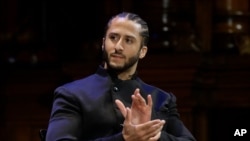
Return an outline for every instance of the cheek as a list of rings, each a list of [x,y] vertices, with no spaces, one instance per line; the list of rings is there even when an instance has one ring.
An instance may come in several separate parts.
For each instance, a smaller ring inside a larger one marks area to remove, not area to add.
[[[139,56],[139,54],[138,50],[133,50],[135,49],[131,50],[133,49],[129,50],[124,50],[124,55],[125,53],[128,57],[132,57]]]
[[[105,43],[105,46],[106,50],[110,50],[114,49],[114,45],[111,41],[107,40]]]
[[[104,48],[104,49],[106,52],[110,52],[113,48],[112,47],[109,43],[105,43]]]

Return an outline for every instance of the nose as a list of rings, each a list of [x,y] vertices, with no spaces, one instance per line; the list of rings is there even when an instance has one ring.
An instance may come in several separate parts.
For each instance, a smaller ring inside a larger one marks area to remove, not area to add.
[[[115,50],[120,51],[122,51],[124,49],[122,45],[122,40],[120,40],[116,43],[115,48]]]

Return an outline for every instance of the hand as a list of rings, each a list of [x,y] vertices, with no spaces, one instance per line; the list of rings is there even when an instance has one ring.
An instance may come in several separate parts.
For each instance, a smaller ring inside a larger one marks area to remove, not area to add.
[[[134,124],[140,124],[151,120],[152,107],[153,105],[152,99],[151,95],[148,95],[147,97],[148,105],[145,100],[141,95],[139,89],[138,90],[137,88],[132,96],[132,102],[131,109],[133,118],[134,118],[132,122]]]
[[[151,117],[152,109],[153,104],[151,95],[149,95],[147,96],[148,106],[144,98],[141,96],[140,91],[138,88],[133,92],[135,93],[131,96],[132,98],[132,103],[131,107],[132,115],[132,123],[135,124],[140,124],[145,122],[150,121]],[[115,100],[116,104],[120,110],[125,119],[126,115],[126,112],[127,114],[126,108],[123,103],[119,100]]]
[[[124,137],[125,141],[157,141],[160,137],[162,128],[165,123],[165,121],[164,120],[160,120],[158,119],[146,122],[142,124],[136,124],[138,125],[132,124],[132,115],[131,110],[130,108],[126,108],[126,116],[124,122],[122,134],[123,134],[123,139]]]

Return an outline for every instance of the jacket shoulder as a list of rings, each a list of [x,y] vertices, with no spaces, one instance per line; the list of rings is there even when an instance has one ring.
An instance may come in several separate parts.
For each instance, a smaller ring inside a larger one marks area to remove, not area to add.
[[[101,77],[101,76],[96,74],[92,74],[92,75],[87,76],[83,78],[66,83],[60,86],[55,89],[55,92],[60,91],[67,91],[69,93],[75,93],[75,94],[84,92],[88,90],[95,89],[100,85],[102,84],[98,82],[104,82],[99,80],[102,79],[105,81],[108,81],[107,77]]]
[[[158,87],[152,85],[146,84],[147,83],[141,81],[141,83],[143,90],[147,93],[151,94],[154,102],[155,104],[155,108],[158,109],[164,105],[175,104],[176,104],[176,97],[173,93],[165,91],[162,89]]]

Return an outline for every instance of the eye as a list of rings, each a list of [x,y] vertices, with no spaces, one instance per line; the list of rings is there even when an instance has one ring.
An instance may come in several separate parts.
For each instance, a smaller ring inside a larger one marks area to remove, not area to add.
[[[118,40],[118,36],[114,34],[110,34],[112,35],[109,35],[109,38],[113,41],[117,41]]]
[[[133,39],[131,38],[126,38],[125,42],[126,40],[126,43],[131,44],[133,43]]]

